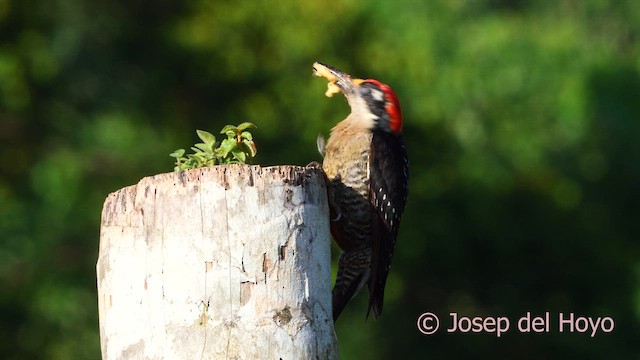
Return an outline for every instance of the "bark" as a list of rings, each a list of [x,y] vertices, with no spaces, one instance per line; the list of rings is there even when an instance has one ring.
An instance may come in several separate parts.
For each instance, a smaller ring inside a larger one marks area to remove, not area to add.
[[[329,219],[325,185],[321,171],[292,166],[267,167],[240,165],[226,165],[157,175],[143,179],[136,185],[127,187],[109,195],[103,207],[97,275],[102,359],[332,359],[339,358],[331,311],[331,281]]]

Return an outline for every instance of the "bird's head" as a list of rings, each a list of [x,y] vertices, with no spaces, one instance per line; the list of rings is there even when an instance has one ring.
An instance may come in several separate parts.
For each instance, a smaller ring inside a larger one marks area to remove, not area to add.
[[[398,135],[402,134],[402,119],[401,110],[397,96],[389,86],[373,79],[354,79],[349,75],[335,68],[317,62],[313,65],[316,75],[324,77],[329,81],[329,86],[326,95],[331,96],[335,93],[341,91],[345,96],[351,108],[351,113],[350,118],[354,121],[362,122],[362,125],[371,130],[380,130],[392,133]]]

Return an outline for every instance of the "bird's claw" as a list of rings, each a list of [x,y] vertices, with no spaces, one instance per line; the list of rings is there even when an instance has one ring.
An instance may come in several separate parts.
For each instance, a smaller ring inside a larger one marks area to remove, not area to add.
[[[314,162],[311,162],[305,166],[306,168],[317,169],[322,169],[322,165],[318,162],[316,161],[312,161]]]

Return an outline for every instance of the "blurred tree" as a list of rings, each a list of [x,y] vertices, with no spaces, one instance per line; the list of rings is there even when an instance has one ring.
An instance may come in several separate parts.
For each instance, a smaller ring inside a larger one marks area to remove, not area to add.
[[[0,0],[0,339],[0,354],[7,359],[87,359],[99,357],[94,273],[101,205],[107,194],[144,176],[173,169],[169,151],[192,144],[197,127],[214,131],[226,124],[252,120],[258,127],[255,134],[261,164],[304,164],[317,159],[314,140],[347,114],[346,103],[323,98],[324,83],[311,77],[311,64],[318,59],[355,74],[377,78],[391,85],[401,98],[412,168],[410,198],[387,291],[386,313],[379,322],[364,321],[364,296],[347,309],[337,326],[343,358],[386,358],[401,352],[407,357],[462,358],[501,355],[510,358],[629,358],[640,353],[636,340],[640,332],[640,253],[638,235],[640,105],[640,1],[498,1],[494,0],[425,2],[346,1],[329,4],[319,1],[157,1],[151,6],[140,1]],[[431,337],[421,336],[414,326],[419,314],[428,310],[440,314],[523,316],[525,312],[572,312],[588,316],[612,316],[617,324],[612,334],[566,334],[522,334],[512,331],[497,341],[492,335],[439,333]]]

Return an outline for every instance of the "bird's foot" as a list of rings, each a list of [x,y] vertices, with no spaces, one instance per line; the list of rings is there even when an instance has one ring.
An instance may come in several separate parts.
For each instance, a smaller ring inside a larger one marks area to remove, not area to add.
[[[322,170],[322,164],[316,161],[312,161],[314,162],[311,162],[304,167],[308,168],[313,169],[318,169]]]

